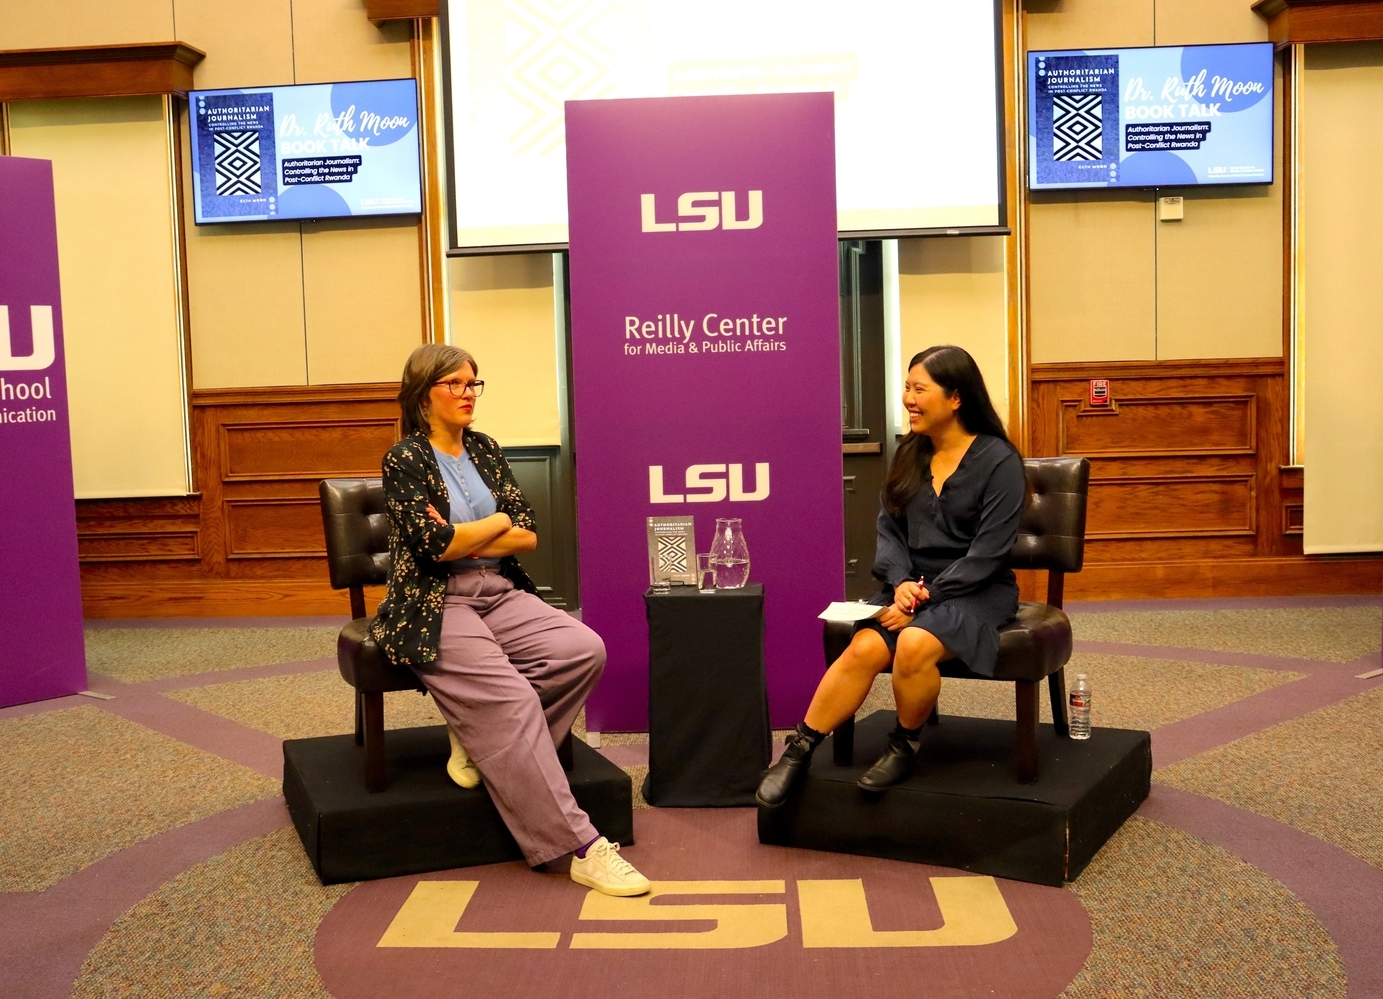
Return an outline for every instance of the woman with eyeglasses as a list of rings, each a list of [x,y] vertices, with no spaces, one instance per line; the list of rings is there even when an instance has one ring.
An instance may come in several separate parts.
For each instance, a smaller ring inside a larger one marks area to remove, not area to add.
[[[483,784],[530,865],[538,867],[571,854],[570,876],[574,881],[607,894],[625,896],[647,893],[649,884],[596,829],[574,799],[556,751],[599,678],[606,658],[604,643],[589,627],[543,602],[515,556],[537,549],[533,514],[497,442],[472,428],[476,404],[484,389],[474,357],[451,345],[429,344],[416,349],[405,364],[398,398],[405,437],[387,451],[381,466],[390,528],[391,574],[371,633],[391,662],[412,668],[433,696],[446,721],[453,749],[447,773],[464,788]]]

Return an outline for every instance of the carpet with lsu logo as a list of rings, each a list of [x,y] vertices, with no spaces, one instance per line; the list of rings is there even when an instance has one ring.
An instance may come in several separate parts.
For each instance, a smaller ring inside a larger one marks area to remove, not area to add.
[[[753,809],[648,809],[636,795],[630,860],[655,882],[647,898],[610,899],[517,861],[327,886],[316,877],[281,796],[284,742],[350,731],[354,703],[333,662],[337,620],[88,622],[86,639],[92,694],[0,708],[0,997],[20,999],[210,997],[322,999],[491,996],[554,999],[975,997],[1329,999],[1383,996],[1383,792],[1379,610],[1376,598],[1304,597],[1072,606],[1076,671],[1088,673],[1095,691],[1095,728],[1151,731],[1152,793],[1074,879],[1054,888],[981,873],[759,843]],[[1000,684],[944,683],[942,718],[1011,718],[1012,694]],[[599,752],[639,786],[647,765],[646,738],[605,732]],[[388,697],[385,721],[396,730],[438,724],[431,700],[403,691]],[[886,681],[865,710],[889,708]]]
[[[709,996],[778,997],[791,995],[913,997],[922,981],[930,997],[1004,995],[1020,999],[1053,999],[1084,965],[1092,944],[1090,921],[1078,899],[1068,891],[908,863],[759,845],[753,809],[638,811],[635,817],[638,844],[626,854],[655,884],[649,896],[622,900],[586,890],[558,875],[533,873],[522,862],[362,883],[345,895],[322,922],[315,938],[315,960],[327,989],[340,999],[420,999],[450,994],[595,997],[620,995],[691,999]]]

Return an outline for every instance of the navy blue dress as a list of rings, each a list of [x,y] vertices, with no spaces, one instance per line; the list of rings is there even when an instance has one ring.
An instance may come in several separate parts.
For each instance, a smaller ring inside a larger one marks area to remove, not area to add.
[[[923,578],[931,597],[905,627],[920,627],[935,636],[972,671],[992,677],[996,666],[999,629],[1017,614],[1018,590],[1013,572],[1005,563],[1015,542],[1025,502],[1025,475],[1021,457],[1008,443],[994,436],[978,435],[938,494],[933,489],[929,470],[902,518],[880,509],[874,574],[886,587],[868,602],[886,606],[893,602],[893,588],[905,580]],[[876,621],[860,623],[881,633],[891,650],[896,648],[897,633],[889,631]]]

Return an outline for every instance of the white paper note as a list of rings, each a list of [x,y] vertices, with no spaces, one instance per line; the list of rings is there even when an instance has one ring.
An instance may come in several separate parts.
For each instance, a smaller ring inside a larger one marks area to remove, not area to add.
[[[857,602],[832,602],[818,617],[823,620],[831,622],[851,623],[878,617],[887,607]]]

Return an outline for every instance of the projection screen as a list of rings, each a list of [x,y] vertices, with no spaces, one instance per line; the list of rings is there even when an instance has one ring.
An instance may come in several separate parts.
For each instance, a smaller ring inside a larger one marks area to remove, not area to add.
[[[875,0],[863,4],[799,0],[442,0],[444,118],[447,143],[451,254],[560,249],[567,242],[563,103],[568,100],[713,94],[832,91],[836,100],[838,223],[841,237],[1006,232],[1000,18],[997,0]]]

